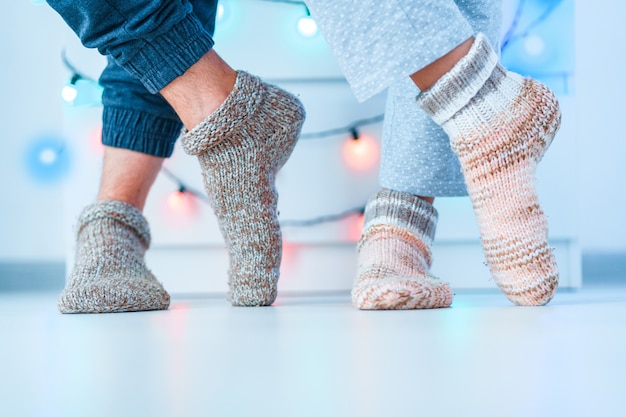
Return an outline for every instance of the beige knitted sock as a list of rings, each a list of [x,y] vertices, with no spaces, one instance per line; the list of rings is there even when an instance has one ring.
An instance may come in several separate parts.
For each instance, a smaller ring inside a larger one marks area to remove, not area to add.
[[[430,275],[429,271],[431,264],[431,245],[434,237],[438,214],[432,205],[410,194],[384,189],[371,198],[366,206],[364,231],[358,245],[358,274],[352,290],[353,304],[361,309],[422,309],[448,307],[452,301],[452,292],[449,285]]]
[[[479,34],[468,54],[430,89],[418,95],[418,102],[449,135],[453,149],[459,157],[480,230],[484,252],[495,282],[511,301],[519,305],[543,305],[550,301],[558,283],[558,269],[547,237],[548,227],[546,218],[539,204],[535,188],[535,174],[537,165],[550,144],[560,125],[560,113],[557,99],[549,89],[538,82],[507,71],[498,64],[498,58],[483,35]]]
[[[182,146],[188,154],[198,156],[203,175],[204,184],[219,222],[230,255],[229,288],[228,300],[234,305],[249,306],[270,305],[276,297],[282,246],[280,228],[277,217],[277,194],[274,183],[276,174],[286,161],[294,148],[305,116],[304,109],[297,98],[282,90],[244,72],[238,72],[234,89],[224,103],[204,121],[182,136]]]
[[[144,255],[150,243],[150,237],[148,225],[141,212],[131,205],[118,201],[98,201],[85,208],[79,218],[77,226],[77,248],[74,267],[58,302],[59,310],[63,313],[99,313],[156,310],[167,309],[170,302],[170,296],[147,268],[144,262]]]

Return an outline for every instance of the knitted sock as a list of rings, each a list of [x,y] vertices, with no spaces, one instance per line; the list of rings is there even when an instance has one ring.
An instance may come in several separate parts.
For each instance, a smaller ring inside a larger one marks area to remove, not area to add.
[[[150,236],[147,222],[139,210],[129,204],[118,201],[98,201],[85,208],[79,218],[77,226],[77,249],[74,267],[58,302],[59,310],[63,313],[99,313],[156,310],[167,309],[171,298],[144,263],[144,255],[150,243]]]
[[[230,260],[228,300],[234,305],[249,306],[270,305],[276,297],[282,246],[280,228],[277,217],[277,193],[275,187],[275,176],[291,154],[297,140],[305,116],[303,107],[297,98],[282,90],[244,72],[239,72],[232,92],[223,104],[200,124],[182,136],[182,146],[187,153],[198,157],[202,170],[205,187],[216,215],[229,252]]]
[[[543,305],[550,301],[558,283],[558,270],[547,236],[547,221],[538,201],[535,188],[535,174],[537,165],[550,144],[560,125],[560,113],[557,99],[549,89],[538,82],[507,71],[498,64],[498,58],[483,35],[479,34],[468,54],[430,89],[418,95],[418,103],[449,135],[453,149],[459,157],[470,197],[477,217],[485,255],[495,282],[512,302],[519,305]]]
[[[370,199],[366,206],[364,231],[358,245],[358,274],[352,292],[352,298],[354,305],[361,309],[421,309],[447,307],[452,303],[452,294],[450,286],[429,274],[431,263],[431,245],[434,237],[438,214],[432,205],[410,194],[384,189]]]

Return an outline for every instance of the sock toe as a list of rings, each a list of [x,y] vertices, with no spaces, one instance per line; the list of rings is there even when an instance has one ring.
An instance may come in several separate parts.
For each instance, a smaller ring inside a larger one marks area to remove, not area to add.
[[[75,264],[58,302],[59,310],[63,313],[101,313],[168,309],[170,300],[169,295],[144,264],[144,255],[150,244],[149,225],[139,210],[128,204],[118,201],[97,201],[84,209],[77,224],[77,250]]]
[[[168,309],[170,302],[170,296],[156,280],[148,280],[144,278],[99,278],[65,289],[60,296],[58,303],[59,310],[63,313],[102,313],[159,310]]]
[[[376,279],[365,285],[358,285],[353,288],[352,295],[353,304],[363,310],[374,310],[385,309],[389,310],[402,309],[422,309],[445,308],[450,306],[452,302],[452,290],[448,284],[435,278],[423,277],[419,279],[393,276],[382,279]]]

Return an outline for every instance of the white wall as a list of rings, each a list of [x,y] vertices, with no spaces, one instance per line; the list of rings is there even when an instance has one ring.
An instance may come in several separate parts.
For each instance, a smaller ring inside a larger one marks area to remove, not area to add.
[[[0,82],[2,86],[0,119],[4,134],[4,150],[0,155],[0,262],[20,260],[64,260],[68,228],[64,223],[63,184],[41,185],[31,180],[23,165],[23,155],[26,144],[34,137],[46,132],[62,132],[64,115],[59,93],[68,76],[60,61],[61,52],[65,46],[76,52],[76,45],[58,16],[46,6],[34,6],[27,0],[12,0],[5,5],[5,13],[0,14],[0,52],[4,58],[0,69]],[[626,5],[608,0],[591,1],[577,0],[577,57],[576,86],[578,139],[571,144],[580,148],[580,243],[584,251],[626,251],[626,222],[623,215],[626,207],[626,199],[619,189],[626,176],[623,99],[626,95],[626,85],[623,81],[622,60],[626,29],[621,18],[626,10]],[[370,189],[361,183],[355,195],[350,197],[350,188],[346,189],[341,200],[333,200],[324,205],[313,201],[316,213],[318,207],[327,207],[329,212],[361,198]],[[329,123],[321,122],[312,109],[325,107],[326,103],[310,102],[311,130],[317,125],[334,125],[341,120],[331,109]],[[305,178],[310,187],[324,187],[313,181],[317,174],[315,164],[309,161],[310,170]],[[309,144],[301,146],[298,157],[306,165],[306,155],[321,156],[306,148]],[[294,178],[286,176],[283,182],[288,185]],[[365,104],[366,113],[371,107],[375,104]],[[93,65],[83,59],[82,63],[89,67]],[[308,55],[302,50],[305,65]],[[92,198],[87,191],[85,199]]]
[[[35,6],[28,0],[14,0],[3,3],[3,11],[0,15],[0,53],[2,61],[0,65],[0,125],[2,129],[2,151],[0,155],[0,261],[49,260],[60,260],[64,257],[63,224],[62,183],[44,185],[33,181],[25,167],[24,158],[25,149],[35,138],[45,134],[60,134],[62,127],[62,111],[59,99],[60,88],[65,81],[66,74],[62,66],[60,57],[63,46],[64,28],[61,20],[55,16],[48,6]]]
[[[580,146],[580,191],[581,239],[583,250],[596,252],[607,251],[626,252],[626,194],[623,189],[626,178],[626,80],[625,76],[626,60],[626,28],[624,22],[626,3],[608,0],[587,1],[579,0],[576,4],[576,66],[578,117],[578,142],[571,146]]]

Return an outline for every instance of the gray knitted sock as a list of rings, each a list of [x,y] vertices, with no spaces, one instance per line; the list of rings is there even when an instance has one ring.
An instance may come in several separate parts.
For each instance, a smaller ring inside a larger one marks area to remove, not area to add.
[[[304,109],[297,98],[282,90],[244,72],[239,72],[233,91],[222,105],[201,123],[190,131],[184,133],[181,141],[184,149],[188,154],[198,156],[203,175],[204,184],[219,222],[230,255],[229,288],[228,300],[234,305],[249,306],[270,305],[276,297],[282,246],[281,233],[277,215],[277,192],[275,188],[275,175],[287,160],[295,145],[305,116]]]
[[[150,237],[148,225],[141,212],[131,205],[118,201],[98,201],[85,208],[79,218],[77,226],[77,249],[74,267],[58,302],[59,310],[63,313],[100,313],[138,311],[167,309],[171,298],[144,263],[144,254],[150,243]]]
[[[452,303],[452,292],[449,285],[430,275],[429,271],[431,264],[431,245],[434,237],[438,215],[433,206],[427,202],[411,194],[384,189],[373,196],[366,205],[364,231],[358,245],[358,274],[352,290],[352,298],[354,305],[361,309],[421,309],[447,307]]]

